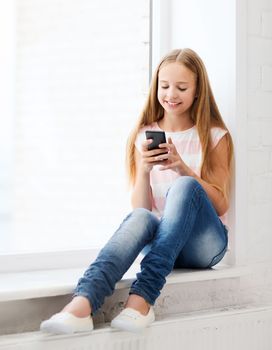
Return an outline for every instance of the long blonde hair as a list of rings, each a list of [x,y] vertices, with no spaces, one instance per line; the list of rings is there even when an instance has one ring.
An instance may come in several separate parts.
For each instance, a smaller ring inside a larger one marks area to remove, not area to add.
[[[184,49],[177,49],[172,51],[163,58],[156,69],[152,78],[149,93],[144,107],[136,125],[132,131],[128,140],[127,145],[126,161],[129,181],[132,186],[135,182],[136,176],[135,147],[135,143],[138,132],[143,127],[151,124],[163,118],[164,114],[164,110],[157,98],[158,82],[158,75],[161,68],[167,64],[175,62],[182,64],[194,73],[196,77],[196,98],[191,108],[191,118],[197,129],[199,136],[202,148],[201,178],[207,181],[222,192],[224,197],[228,197],[229,193],[228,183],[222,188],[217,185],[213,173],[210,154],[212,144],[211,141],[211,127],[215,126],[228,130],[221,116],[213,95],[210,85],[206,69],[200,57],[191,49],[186,48]],[[228,146],[228,165],[229,171],[231,171],[233,154],[233,143],[229,131],[226,135]]]

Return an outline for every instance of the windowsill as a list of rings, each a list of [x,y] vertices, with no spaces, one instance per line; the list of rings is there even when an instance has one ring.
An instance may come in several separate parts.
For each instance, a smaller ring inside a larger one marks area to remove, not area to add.
[[[74,269],[60,269],[36,271],[22,272],[0,273],[0,278],[1,282],[0,289],[0,302],[5,302],[15,300],[20,300],[65,295],[72,294],[77,281],[83,273],[86,268],[76,268]],[[166,279],[166,284],[173,284],[194,282],[217,279],[221,279],[237,277],[249,274],[251,269],[247,266],[224,266],[219,264],[212,269],[206,270],[189,270],[185,269],[179,270],[174,270]],[[140,270],[139,263],[134,263],[124,276],[122,280],[116,284],[116,289],[128,288],[135,278],[135,274]]]

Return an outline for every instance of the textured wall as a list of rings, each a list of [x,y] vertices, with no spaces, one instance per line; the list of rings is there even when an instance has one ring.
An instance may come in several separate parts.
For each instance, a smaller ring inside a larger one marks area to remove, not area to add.
[[[248,177],[249,181],[248,186],[249,197],[248,216],[248,257],[250,262],[263,262],[268,260],[272,261],[272,252],[271,248],[272,244],[272,181],[272,0],[248,0],[248,7],[248,101],[247,103],[248,111]]]

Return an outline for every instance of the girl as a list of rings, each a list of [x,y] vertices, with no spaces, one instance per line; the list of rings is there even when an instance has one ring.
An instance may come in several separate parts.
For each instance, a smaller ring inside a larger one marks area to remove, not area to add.
[[[189,49],[173,50],[164,57],[155,71],[147,101],[139,120],[128,141],[127,156],[129,178],[133,187],[132,196],[132,205],[134,209],[126,218],[79,281],[72,300],[63,310],[41,324],[41,331],[56,333],[91,331],[93,327],[91,313],[95,313],[106,297],[113,293],[116,282],[120,280],[145,246],[145,256],[141,262],[141,270],[131,287],[125,308],[111,323],[112,327],[133,332],[140,331],[155,320],[153,306],[165,283],[165,277],[175,268],[210,268],[222,259],[227,249],[228,240],[225,215],[229,205],[229,199],[233,145],[230,134],[222,119],[212,93],[205,68],[201,59],[195,52]],[[145,140],[145,130],[164,130],[167,136],[167,143],[160,144],[160,149],[149,150],[148,146],[153,140]]]

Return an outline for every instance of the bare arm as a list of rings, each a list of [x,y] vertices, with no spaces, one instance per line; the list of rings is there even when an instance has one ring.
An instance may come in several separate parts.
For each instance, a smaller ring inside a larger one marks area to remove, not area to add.
[[[136,179],[131,198],[132,207],[137,208],[141,207],[146,209],[151,210],[152,206],[152,202],[151,198],[152,198],[150,183],[150,174],[149,172],[145,172],[142,166],[141,165],[141,155],[137,149],[135,150],[136,170]]]
[[[172,169],[178,173],[182,176],[191,176],[195,178],[202,186],[206,192],[214,207],[216,211],[219,216],[223,215],[227,210],[229,206],[229,199],[224,197],[223,192],[216,187],[223,189],[225,187],[229,193],[230,181],[230,170],[228,167],[228,151],[226,137],[224,136],[219,142],[215,148],[211,152],[211,160],[213,167],[213,182],[212,184],[203,179],[196,175],[183,161],[181,157],[176,150],[175,146],[173,144],[171,139],[168,140],[168,145],[164,144],[160,145],[163,147],[168,147],[169,151],[167,155],[158,157],[156,158],[165,158],[166,160],[161,170]]]
[[[229,192],[230,184],[230,171],[228,167],[228,151],[226,137],[224,136],[219,142],[216,147],[212,150],[211,155],[211,159],[213,166],[214,184],[222,189],[226,186],[227,192]],[[229,208],[229,198],[224,198],[223,193],[211,184],[201,178],[191,171],[191,175],[202,185],[216,210],[219,216],[223,215]]]
[[[133,188],[131,199],[132,207],[137,208],[141,207],[150,210],[152,209],[152,191],[150,185],[150,171],[152,170],[153,166],[157,164],[161,164],[161,161],[156,160],[158,159],[155,157],[163,151],[160,149],[148,151],[148,144],[152,142],[152,140],[145,140],[142,145],[142,154],[135,148],[136,173],[136,179],[135,184]]]

